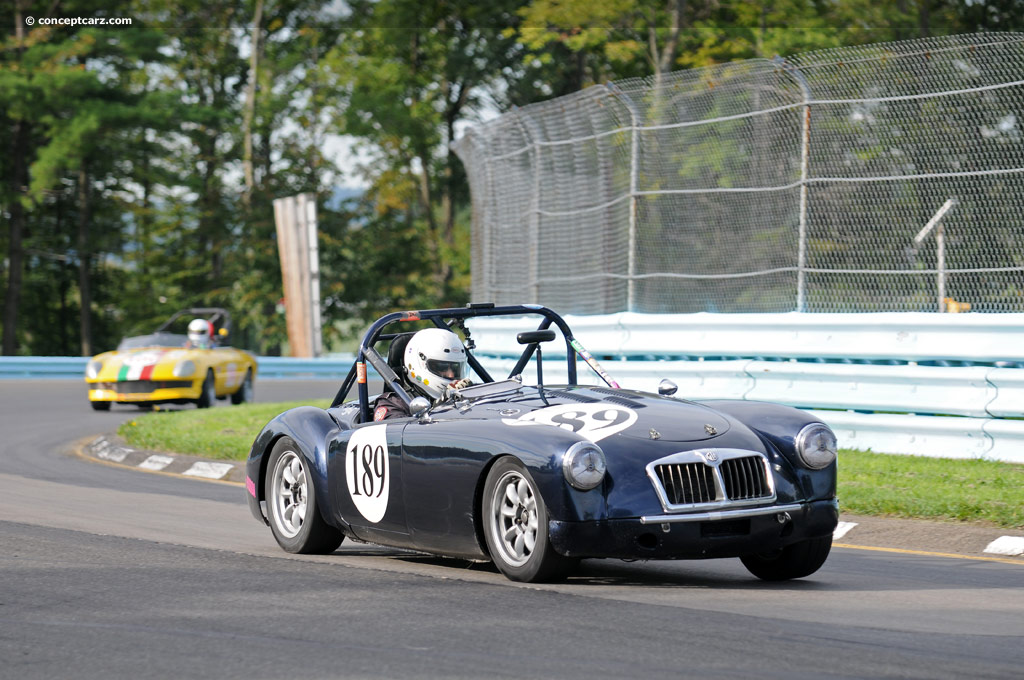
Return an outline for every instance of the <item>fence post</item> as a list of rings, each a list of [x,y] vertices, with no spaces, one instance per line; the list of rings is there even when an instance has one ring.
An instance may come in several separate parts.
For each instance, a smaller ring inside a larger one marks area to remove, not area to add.
[[[630,170],[629,205],[628,238],[627,291],[627,311],[635,311],[635,287],[637,236],[637,200],[639,136],[639,117],[635,104],[630,97],[613,83],[605,85],[611,93],[622,101],[630,112],[631,122],[631,147]]]
[[[809,157],[811,111],[811,93],[809,83],[796,66],[776,55],[772,61],[791,75],[800,88],[803,98],[801,146],[799,215],[798,232],[797,289],[796,312],[806,312],[807,228],[807,220]]]
[[[540,149],[541,135],[537,132],[522,109],[517,107],[514,112],[514,118],[521,128],[531,147],[534,167],[528,233],[529,251],[528,280],[532,303],[540,304],[539,263],[540,248],[539,243],[540,200],[541,182]]]

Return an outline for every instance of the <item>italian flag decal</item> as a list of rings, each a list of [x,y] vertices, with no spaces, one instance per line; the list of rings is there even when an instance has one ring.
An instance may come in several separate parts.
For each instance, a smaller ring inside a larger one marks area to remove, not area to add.
[[[159,361],[164,352],[144,352],[126,357],[117,377],[117,381],[150,380],[155,366]]]

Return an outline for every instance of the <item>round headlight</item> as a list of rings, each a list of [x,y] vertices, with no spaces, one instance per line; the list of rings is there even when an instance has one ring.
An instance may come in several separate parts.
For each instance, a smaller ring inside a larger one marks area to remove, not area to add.
[[[562,465],[564,476],[573,487],[584,491],[592,489],[599,485],[605,476],[606,468],[606,463],[604,454],[600,447],[591,442],[576,442],[563,454]]]
[[[86,377],[89,379],[96,379],[102,369],[102,362],[97,360],[92,360],[87,364],[86,371]]]
[[[176,377],[188,377],[194,375],[196,368],[194,362],[190,360],[185,360],[177,363],[173,370],[173,375]]]
[[[821,469],[831,464],[837,457],[837,439],[829,427],[821,423],[813,423],[804,427],[796,437],[796,450],[804,464],[811,469]]]

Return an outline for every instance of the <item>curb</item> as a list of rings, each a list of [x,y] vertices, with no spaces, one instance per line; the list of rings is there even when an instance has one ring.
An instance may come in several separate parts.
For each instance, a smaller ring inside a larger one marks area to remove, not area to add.
[[[101,435],[83,446],[80,452],[87,457],[127,467],[133,467],[152,472],[159,472],[206,480],[243,484],[245,477],[244,463],[211,460],[199,457],[173,453],[144,451],[127,446],[123,439],[115,435]]]
[[[835,547],[992,561],[1024,565],[1024,530],[1009,530],[998,527],[941,521],[853,515],[844,513],[833,535]],[[245,463],[217,461],[189,455],[139,450],[130,447],[118,435],[100,435],[80,448],[82,455],[105,463],[203,480],[243,485],[245,481]]]

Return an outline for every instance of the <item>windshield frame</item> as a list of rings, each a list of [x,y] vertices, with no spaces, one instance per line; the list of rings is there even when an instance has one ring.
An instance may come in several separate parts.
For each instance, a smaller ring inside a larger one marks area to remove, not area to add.
[[[396,312],[383,316],[371,325],[364,335],[352,367],[336,395],[331,408],[344,404],[352,385],[356,385],[362,423],[371,421],[366,363],[370,364],[384,380],[386,386],[393,390],[405,404],[411,404],[412,398],[402,386],[400,377],[394,372],[374,346],[379,342],[393,339],[402,332],[384,332],[387,327],[408,322],[429,321],[439,328],[450,330],[454,327],[465,328],[464,321],[469,318],[500,316],[539,316],[540,320],[537,330],[548,330],[553,324],[561,331],[566,349],[567,374],[569,385],[577,385],[576,347],[583,348],[575,339],[569,326],[561,316],[547,307],[531,304],[498,306],[491,303],[477,303],[466,307]],[[520,374],[537,350],[538,342],[526,345],[509,377]],[[486,383],[496,382],[471,352],[472,347],[467,347],[467,361],[477,375]]]

